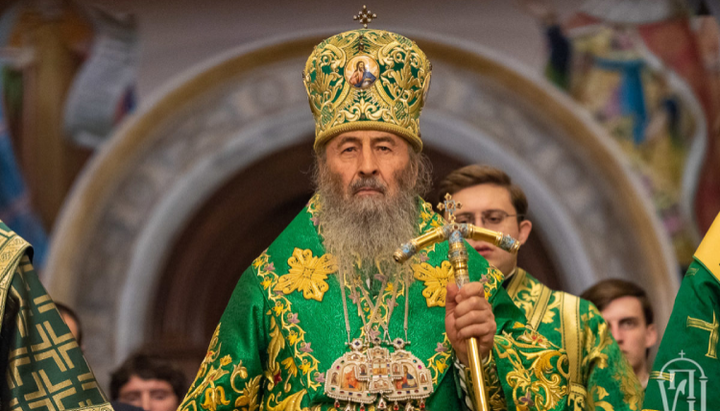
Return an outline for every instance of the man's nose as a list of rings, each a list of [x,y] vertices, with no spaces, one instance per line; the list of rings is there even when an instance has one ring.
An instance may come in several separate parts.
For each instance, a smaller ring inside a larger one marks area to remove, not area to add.
[[[146,411],[150,411],[151,409],[151,398],[150,393],[144,393],[141,397],[141,402],[140,406]]]
[[[615,339],[618,344],[622,343],[623,339],[622,333],[619,328],[619,324],[610,324],[611,333]]]
[[[482,216],[483,215],[479,213],[472,216],[472,224],[479,227],[486,228]]]
[[[363,150],[360,159],[361,163],[359,169],[359,174],[366,176],[374,175],[378,173],[378,167],[377,162],[372,150]]]

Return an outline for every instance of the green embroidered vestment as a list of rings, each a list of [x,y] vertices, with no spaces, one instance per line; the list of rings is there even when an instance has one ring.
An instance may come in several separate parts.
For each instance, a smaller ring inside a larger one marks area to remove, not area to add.
[[[30,245],[0,221],[0,312],[1,323],[0,334],[0,362],[6,371],[0,390],[0,409],[14,411],[46,411],[67,410],[112,411],[97,383],[95,378],[73,336],[37,277],[29,257]]]
[[[333,410],[333,400],[324,394],[325,373],[335,359],[347,352],[342,298],[333,257],[325,252],[318,226],[320,203],[317,195],[285,230],[241,277],[211,341],[196,378],[180,408],[181,411],[255,411],[262,406],[264,410]],[[548,344],[546,339],[525,327],[525,316],[512,302],[502,287],[502,273],[489,267],[483,258],[470,248],[470,279],[484,282],[486,294],[495,314],[498,333],[486,374],[492,403],[499,409],[566,409],[568,387],[565,373],[558,368],[567,361],[566,355]],[[389,338],[404,337],[403,324],[405,299],[409,298],[409,350],[426,364],[432,375],[434,392],[427,402],[427,410],[464,409],[464,400],[459,392],[453,364],[453,352],[444,328],[446,284],[455,278],[447,258],[447,242],[424,251],[410,263],[416,280],[406,289],[402,282],[391,283],[378,293],[382,302],[379,318],[387,318],[390,296],[397,291],[396,307],[389,323]],[[364,303],[358,308],[350,297],[349,283],[347,302],[352,338],[359,338],[362,324],[358,311],[369,320],[369,307]],[[418,232],[444,224],[427,203],[420,202]]]
[[[507,285],[507,290],[515,305],[524,312],[530,327],[549,340],[553,347],[562,347],[569,357],[568,373],[571,384],[571,402],[578,410],[639,410],[642,402],[642,390],[633,371],[614,340],[606,323],[596,308],[589,302],[567,293],[550,289],[521,268],[517,268],[516,272]]]
[[[677,294],[673,310],[653,366],[646,392],[643,409],[649,411],[657,410],[678,411],[690,409],[703,410],[720,410],[720,363],[717,350],[720,331],[720,213],[713,223],[694,256],[694,260],[687,271]]]

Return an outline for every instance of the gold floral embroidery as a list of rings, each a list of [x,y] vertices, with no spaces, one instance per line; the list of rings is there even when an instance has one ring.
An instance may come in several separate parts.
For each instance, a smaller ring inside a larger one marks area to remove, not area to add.
[[[237,392],[242,394],[235,400],[235,407],[237,407],[243,411],[256,411],[260,408],[258,395],[260,388],[261,375],[259,375],[249,381],[241,391],[235,388],[233,382],[233,389]],[[233,377],[230,381],[234,381]],[[247,378],[247,374],[246,376],[242,378]]]
[[[334,258],[329,254],[325,254],[320,257],[314,257],[311,250],[302,250],[295,248],[292,255],[287,262],[290,268],[288,273],[280,277],[278,282],[274,289],[276,291],[281,291],[287,295],[297,290],[303,292],[304,299],[314,299],[318,301],[322,301],[324,294],[329,288],[326,280],[329,274],[338,270]]]
[[[433,209],[431,204],[423,201],[420,206],[420,221],[419,226],[420,230],[424,232],[426,228],[427,229],[438,227],[442,227],[445,223],[444,219],[440,215],[435,213]]]
[[[275,306],[267,313],[275,315],[271,320],[271,340],[273,336],[273,325],[283,332],[276,335],[280,338],[283,333],[292,352],[292,358],[298,370],[306,380],[307,386],[315,391],[321,387],[321,382],[317,381],[319,362],[312,354],[311,343],[305,341],[305,332],[300,325],[298,314],[292,312],[292,303],[286,298],[285,294],[275,292],[276,287],[271,286],[266,288],[268,300]],[[261,256],[264,262],[256,268],[262,285],[267,280],[271,285],[277,283],[280,277],[275,273],[274,263],[270,262],[269,257]],[[281,371],[279,366],[275,368],[276,373],[272,376],[275,384],[281,381]],[[289,387],[287,378],[284,387]],[[289,373],[290,369],[285,368]]]
[[[252,266],[252,267],[256,269],[262,265],[267,263],[269,257],[267,253],[266,254],[267,248],[260,256],[253,261]]]
[[[480,281],[484,286],[484,291],[485,297],[488,301],[493,296],[504,280],[504,274],[494,266],[490,265],[487,268],[486,274],[482,277]]]
[[[420,208],[420,217],[421,221],[418,227],[422,230],[429,225],[433,219],[434,212],[432,208],[432,205],[428,203],[423,201]]]
[[[224,389],[221,385],[220,387],[216,387],[208,388],[205,393],[205,402],[200,406],[207,410],[213,411],[217,410],[218,405],[227,405],[231,402],[225,398],[225,393]]]
[[[421,293],[426,299],[428,308],[437,306],[444,307],[446,302],[447,286],[448,282],[455,282],[454,271],[451,264],[447,261],[443,261],[440,267],[434,267],[428,263],[414,264],[413,267],[414,276],[416,279],[424,282],[425,288]]]
[[[603,400],[604,398],[610,396],[606,389],[600,386],[592,386],[591,393],[588,397],[588,409],[593,410],[601,409],[605,411],[614,411],[614,407],[608,402]]]
[[[506,400],[502,389],[502,385],[499,378],[495,361],[491,350],[488,364],[484,366],[484,370],[485,384],[487,392],[488,404],[493,411],[505,411],[508,409]],[[472,378],[470,373],[466,367],[467,378]]]
[[[427,360],[428,368],[431,371],[434,385],[437,386],[440,377],[450,365],[448,363],[452,356],[452,348],[446,333],[443,333],[443,342],[437,344],[436,353]]]
[[[623,402],[629,405],[629,408],[634,411],[639,411],[644,399],[644,392],[639,387],[636,380],[628,374],[630,368],[626,366],[627,372],[620,372],[613,375],[614,379],[619,382],[621,392],[624,392]]]
[[[518,287],[518,291],[513,301],[515,305],[522,309],[527,318],[531,312],[534,306],[537,303],[541,293],[543,286],[542,284],[533,282],[526,276],[522,284]]]
[[[547,307],[547,309],[541,323],[546,324],[552,324],[555,320],[557,314],[559,318],[559,312],[561,300],[559,297],[561,293],[553,292],[551,298],[550,302]]]
[[[558,349],[546,339],[533,331],[528,331],[515,340],[508,334],[495,337],[495,346],[498,357],[502,359],[508,359],[513,368],[505,377],[507,383],[512,389],[512,396],[518,410],[541,409],[554,409],[561,399],[565,398],[568,392],[567,380],[568,374],[562,368],[561,364],[567,364],[567,355]],[[531,366],[525,367],[523,361],[532,360]]]
[[[275,401],[275,394],[270,394],[267,401],[267,407],[266,407],[268,411],[300,411],[304,410],[301,405],[304,396],[306,395],[307,391],[304,389],[289,396],[283,400],[278,402],[275,406],[271,406],[270,404]]]
[[[280,372],[280,367],[277,361],[277,357],[285,345],[285,341],[277,325],[275,317],[270,317],[270,335],[271,339],[268,348],[268,366],[265,372],[265,376],[268,382],[268,390],[272,390],[277,382],[279,382]]]
[[[208,366],[209,366],[217,360],[221,346],[221,343],[219,343],[220,324],[218,324],[214,332],[210,342],[208,350],[202,362],[195,379],[198,380],[205,375]]]
[[[606,348],[612,344],[613,340],[607,328],[607,323],[601,321],[598,325],[597,335],[592,329],[592,327],[586,327],[584,330],[585,352],[588,354],[583,357],[582,362],[583,369],[593,363],[600,369],[605,369],[608,365],[608,355],[604,352]]]
[[[207,352],[196,377],[195,384],[189,391],[179,410],[197,410],[196,400],[202,395],[204,399],[199,408],[210,411],[216,411],[218,406],[231,404],[226,397],[225,389],[221,386],[216,386],[217,381],[231,372],[224,368],[234,362],[229,354],[219,358],[222,343],[219,342],[221,324],[218,324],[212,338]],[[253,411],[258,408],[257,395],[259,388],[259,376],[241,389],[237,388],[234,381],[237,376],[244,380],[248,376],[246,368],[242,364],[241,360],[233,368],[231,376],[231,386],[235,392],[243,394],[236,402],[235,406],[239,408],[238,400],[248,407],[237,411]],[[255,395],[251,395],[254,389]]]
[[[310,200],[307,205],[307,211],[311,216],[310,220],[313,222],[314,226],[318,226],[319,221],[318,220],[319,215],[321,211],[321,203],[320,199],[319,194],[315,194]]]

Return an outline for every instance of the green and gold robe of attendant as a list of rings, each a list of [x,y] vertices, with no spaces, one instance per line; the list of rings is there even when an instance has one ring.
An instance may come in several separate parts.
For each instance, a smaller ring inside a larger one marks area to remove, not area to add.
[[[718,342],[720,338],[720,213],[714,221],[694,256],[694,260],[687,271],[677,295],[671,316],[654,363],[646,391],[643,409],[648,411],[663,410],[672,411],[693,410],[720,410],[720,362],[718,358]]]
[[[0,389],[0,409],[14,411],[48,411],[65,410],[112,411],[97,383],[76,341],[37,277],[30,260],[31,246],[0,221],[0,316],[2,320],[0,331],[0,360],[5,373]]]
[[[317,195],[285,230],[241,277],[211,341],[206,356],[188,393],[180,407],[180,411],[250,411],[259,410],[331,410],[335,401],[324,394],[325,373],[333,362],[348,351],[340,285],[337,279],[334,258],[324,250],[318,224],[321,219],[320,202]],[[563,352],[551,346],[545,338],[525,327],[526,319],[501,287],[503,276],[498,270],[490,269],[483,258],[470,249],[470,273],[472,280],[483,280],[488,300],[493,306],[498,332],[486,375],[493,409],[527,410],[534,409],[555,410],[566,409],[568,386],[564,371],[557,369],[568,360]],[[408,297],[409,345],[407,349],[424,362],[432,375],[434,392],[427,402],[428,410],[452,410],[464,408],[464,400],[453,362],[453,351],[444,330],[446,284],[455,278],[447,257],[447,242],[422,252],[411,265],[416,280],[406,289],[401,282],[391,283],[379,293],[382,303],[379,317],[388,318],[387,306],[393,291],[397,292],[396,306],[390,320],[390,339],[403,338],[404,302]],[[419,205],[418,232],[443,225],[441,218],[433,213],[430,205],[424,202]],[[359,338],[362,323],[357,307],[350,297],[351,287],[347,284],[347,304],[352,338]],[[369,320],[369,307],[362,302],[362,314]]]
[[[571,402],[586,410],[601,409],[605,411],[616,410],[639,410],[642,403],[642,389],[632,369],[620,350],[607,325],[595,306],[585,300],[567,293],[550,289],[524,270],[517,267],[516,273],[508,280],[506,288],[515,305],[523,311],[527,319],[527,325],[548,339],[553,346],[563,348],[569,358],[568,371],[571,388]]]

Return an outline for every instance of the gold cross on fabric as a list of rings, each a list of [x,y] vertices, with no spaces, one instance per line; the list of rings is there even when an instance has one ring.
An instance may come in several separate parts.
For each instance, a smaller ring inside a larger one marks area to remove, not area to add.
[[[720,335],[720,323],[717,321],[715,312],[713,310],[713,319],[712,324],[699,319],[687,317],[687,327],[691,327],[696,328],[710,332],[708,346],[708,351],[706,356],[717,360],[717,346]]]
[[[377,18],[377,15],[369,10],[367,8],[364,4],[363,9],[359,11],[357,15],[353,16],[353,20],[357,21],[361,24],[367,29],[368,25],[373,19]]]
[[[448,216],[447,220],[451,224],[455,223],[455,211],[462,209],[462,204],[455,201],[449,193],[446,193],[445,198],[444,196],[444,201],[438,204],[437,208],[442,211],[442,210],[446,211]]]

